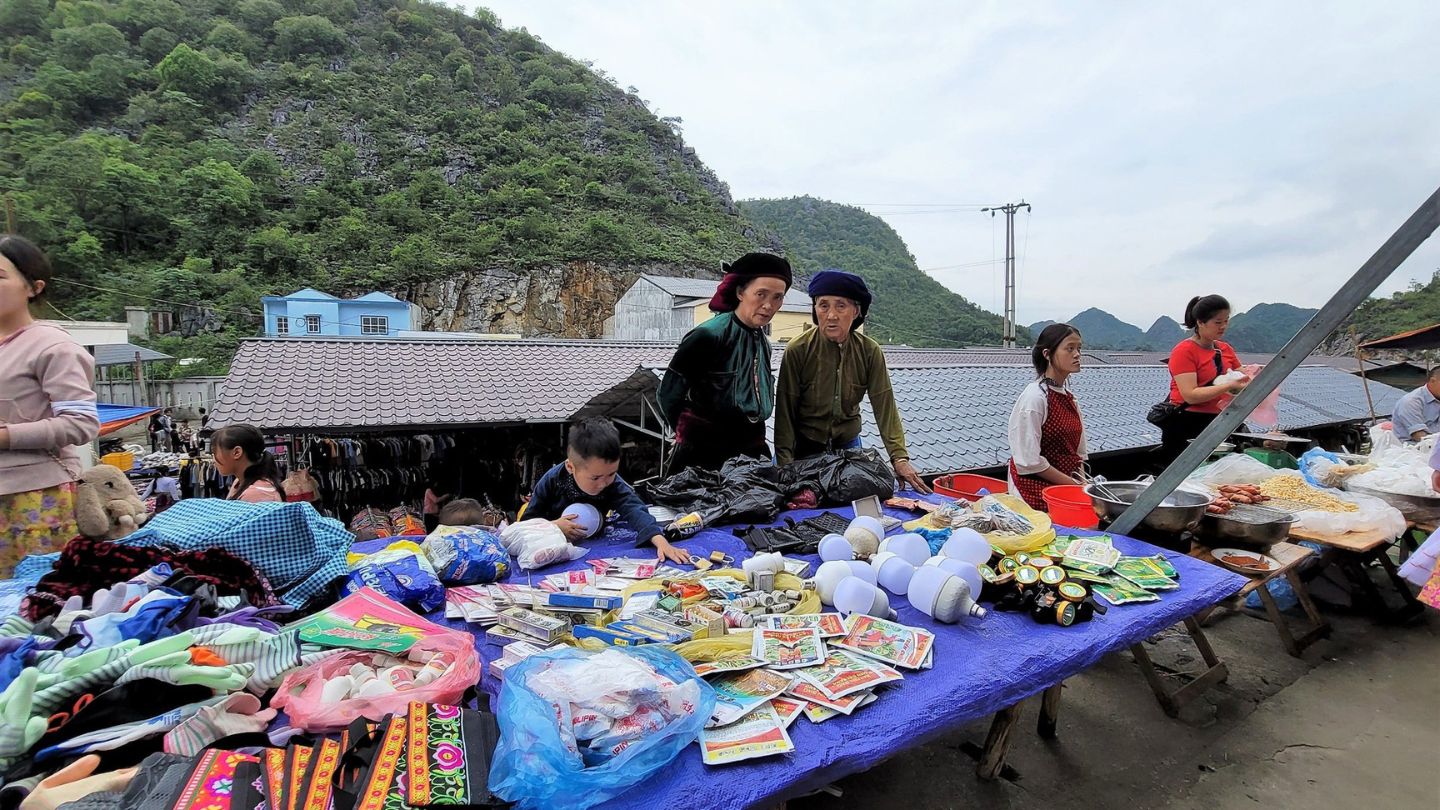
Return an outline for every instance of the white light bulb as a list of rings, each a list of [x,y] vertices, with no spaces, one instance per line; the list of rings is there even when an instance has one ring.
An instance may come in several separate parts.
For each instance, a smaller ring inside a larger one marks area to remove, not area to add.
[[[829,561],[821,564],[817,570],[814,580],[817,592],[822,602],[832,606],[835,590],[842,580],[855,576],[849,563],[842,561]]]
[[[908,588],[909,582],[915,571],[915,567],[904,559],[890,552],[882,552],[872,559],[870,565],[875,569],[879,586],[897,595],[905,595]]]
[[[964,561],[976,566],[987,563],[991,559],[992,550],[989,544],[982,535],[972,529],[963,527],[954,530],[950,538],[941,549],[941,554],[947,557]]]
[[[565,508],[562,512],[562,516],[567,515],[576,515],[574,522],[585,529],[585,538],[593,537],[603,527],[603,519],[599,510],[594,505],[583,503],[573,503]]]
[[[852,577],[842,581],[835,594],[835,608],[847,615],[858,613],[884,618],[893,618],[894,612],[890,609],[888,598],[884,592],[874,586]]]
[[[921,566],[931,557],[930,547],[923,537],[914,533],[904,533],[887,538],[880,546],[880,551],[893,553],[903,558],[913,566]]]
[[[853,575],[863,580],[872,585],[877,584],[876,571],[867,562],[857,561],[848,561],[845,563],[850,569]]]
[[[818,553],[822,561],[851,560],[855,558],[854,549],[843,535],[833,533],[823,536],[818,545]]]

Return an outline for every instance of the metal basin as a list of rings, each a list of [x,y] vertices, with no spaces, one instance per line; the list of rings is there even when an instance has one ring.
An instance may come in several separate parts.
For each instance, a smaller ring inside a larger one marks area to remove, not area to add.
[[[1344,487],[1348,491],[1377,498],[1386,502],[1401,512],[1408,520],[1424,522],[1440,519],[1440,495],[1429,497],[1407,495],[1388,492],[1347,482]]]
[[[1293,514],[1265,507],[1236,504],[1227,515],[1204,514],[1197,533],[1217,542],[1211,545],[1220,546],[1225,545],[1262,551],[1287,538],[1291,527],[1297,521]]]
[[[1154,531],[1176,534],[1194,530],[1198,525],[1212,499],[1206,496],[1178,489],[1166,497],[1162,504],[1151,511],[1142,521],[1142,525]],[[1116,498],[1107,497],[1098,493],[1094,484],[1086,485],[1085,492],[1091,497],[1093,507],[1100,518],[1105,521],[1112,521],[1120,516],[1150,484],[1146,482],[1130,481],[1126,482],[1108,482],[1102,486]]]

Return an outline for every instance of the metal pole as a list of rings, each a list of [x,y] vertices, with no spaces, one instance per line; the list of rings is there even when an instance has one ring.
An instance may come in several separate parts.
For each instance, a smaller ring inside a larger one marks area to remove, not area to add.
[[[1015,210],[1013,206],[1007,205],[1005,209],[1007,222],[1006,241],[1006,286],[1004,336],[1003,344],[1004,348],[1015,348],[1015,289],[1014,266],[1014,231],[1013,227]]]
[[[1350,330],[1351,337],[1354,342],[1358,368],[1367,401],[1368,408],[1372,422],[1377,419],[1373,400],[1369,386],[1368,379],[1364,365],[1364,355],[1357,339],[1355,328],[1352,326]]]
[[[1282,349],[1263,370],[1197,438],[1162,473],[1108,529],[1114,533],[1128,534],[1232,433],[1243,424],[1245,418],[1337,328],[1364,300],[1440,226],[1440,189],[1437,189],[1355,273],[1325,305]]]

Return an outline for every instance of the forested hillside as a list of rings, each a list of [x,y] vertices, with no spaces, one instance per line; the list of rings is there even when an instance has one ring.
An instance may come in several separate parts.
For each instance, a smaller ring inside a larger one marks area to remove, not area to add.
[[[723,185],[681,141],[679,120],[656,118],[633,89],[617,88],[603,73],[551,50],[525,31],[506,31],[486,10],[470,15],[418,0],[0,0],[0,187],[16,210],[19,229],[44,245],[57,264],[54,304],[69,317],[118,319],[124,305],[168,300],[208,309],[184,320],[190,333],[159,339],[158,347],[176,353],[222,363],[239,337],[256,333],[260,295],[314,286],[338,295],[385,289],[422,304],[430,327],[595,336],[614,299],[639,271],[697,274],[758,244]]]

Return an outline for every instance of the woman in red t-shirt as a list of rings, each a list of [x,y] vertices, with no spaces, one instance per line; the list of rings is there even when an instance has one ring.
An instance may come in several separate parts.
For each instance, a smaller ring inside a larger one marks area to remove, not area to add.
[[[1248,380],[1215,384],[1215,379],[1222,374],[1241,368],[1240,360],[1230,345],[1220,340],[1228,329],[1231,305],[1219,294],[1193,298],[1185,310],[1184,324],[1193,334],[1175,346],[1170,355],[1168,365],[1171,376],[1169,403],[1187,406],[1176,414],[1163,426],[1162,455],[1166,464],[1172,461],[1216,418],[1233,396],[1244,390]]]

